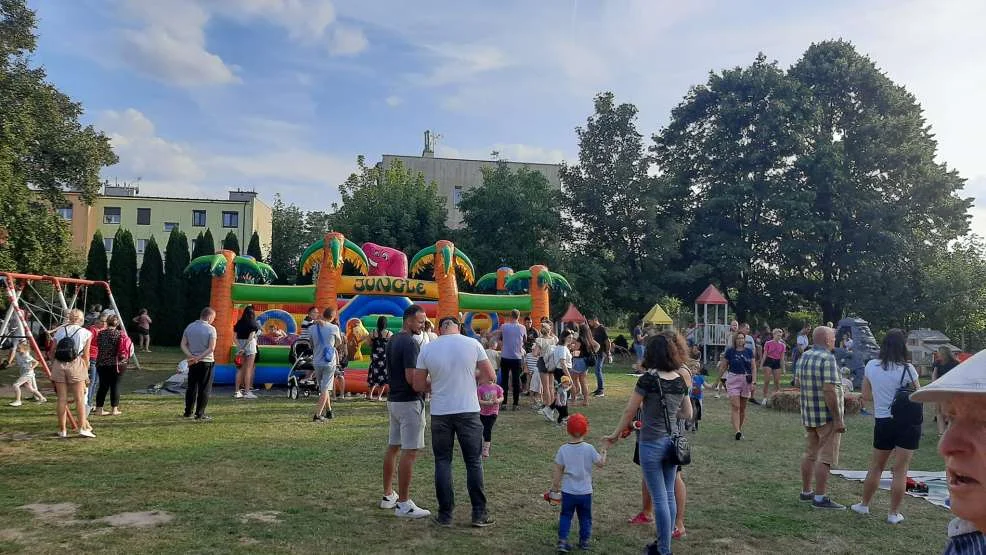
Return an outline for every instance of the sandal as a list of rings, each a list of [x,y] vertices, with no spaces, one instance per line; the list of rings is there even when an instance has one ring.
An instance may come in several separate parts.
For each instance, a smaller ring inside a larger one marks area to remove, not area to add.
[[[630,519],[628,519],[629,524],[634,525],[643,525],[652,524],[654,521],[654,519],[643,512],[637,513],[637,515]]]

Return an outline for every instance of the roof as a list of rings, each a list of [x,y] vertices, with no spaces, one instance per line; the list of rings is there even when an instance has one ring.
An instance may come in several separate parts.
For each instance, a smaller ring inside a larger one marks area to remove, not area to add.
[[[647,313],[643,318],[643,322],[658,325],[670,325],[673,323],[671,318],[667,314],[665,310],[657,303],[655,304]]]
[[[922,341],[926,341],[947,342],[951,339],[943,333],[937,330],[927,329],[917,329],[911,331],[908,335],[908,339],[916,339]]]
[[[560,321],[565,322],[584,322],[586,319],[579,311],[575,306],[576,305],[570,303],[565,313],[561,316]]]
[[[694,304],[713,305],[726,305],[728,302],[714,285],[710,284],[696,300]]]

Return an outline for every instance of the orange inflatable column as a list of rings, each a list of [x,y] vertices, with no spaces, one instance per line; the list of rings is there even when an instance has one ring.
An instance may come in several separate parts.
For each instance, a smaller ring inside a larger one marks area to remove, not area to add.
[[[496,291],[497,294],[506,294],[506,282],[509,277],[513,275],[514,271],[508,267],[502,267],[497,270]]]
[[[458,294],[455,263],[455,248],[452,242],[445,240],[440,240],[436,243],[434,263],[434,278],[439,290],[437,318],[452,317],[459,318]]]
[[[328,307],[338,307],[337,290],[343,271],[343,249],[345,249],[345,239],[342,233],[336,232],[330,232],[325,234],[323,241],[322,260],[316,285],[315,300],[315,306],[321,311]]]
[[[550,296],[548,287],[538,285],[538,276],[541,272],[549,270],[543,265],[535,265],[530,268],[531,281],[529,286],[529,290],[531,298],[531,317],[534,323],[540,322],[542,317],[548,317],[550,313]]]
[[[233,261],[234,253],[228,250],[218,252],[226,259],[226,271],[220,276],[213,276],[211,281],[210,306],[215,310],[216,314],[214,323],[217,333],[216,347],[214,352],[214,356],[217,363],[230,363],[230,353],[234,339],[233,334],[234,314],[231,296],[232,285],[235,283],[236,271]]]

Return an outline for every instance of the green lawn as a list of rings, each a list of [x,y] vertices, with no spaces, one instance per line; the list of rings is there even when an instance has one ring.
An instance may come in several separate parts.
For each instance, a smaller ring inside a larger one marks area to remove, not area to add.
[[[322,425],[310,423],[312,400],[293,401],[276,391],[256,401],[234,401],[226,391],[217,392],[209,411],[216,420],[200,424],[181,419],[182,399],[131,393],[171,374],[178,357],[172,349],[145,356],[146,370],[126,374],[121,417],[93,418],[97,439],[55,439],[53,404],[0,407],[0,552],[60,553],[66,551],[117,553],[217,553],[235,551],[262,553],[394,553],[399,549],[415,553],[553,553],[558,512],[539,498],[549,485],[551,461],[565,434],[529,411],[502,413],[494,434],[493,457],[486,463],[486,489],[496,526],[482,530],[468,527],[469,508],[461,459],[456,463],[457,509],[454,529],[437,529],[426,521],[402,521],[375,506],[381,494],[380,466],[387,430],[385,404],[351,400],[335,404],[336,419]],[[675,553],[941,553],[950,514],[923,501],[907,497],[902,511],[908,519],[898,528],[885,524],[881,517],[816,511],[798,502],[798,460],[803,444],[798,416],[752,407],[746,441],[736,443],[729,432],[727,401],[708,397],[702,429],[694,440],[694,463],[685,470],[689,496],[686,539],[675,544]],[[631,462],[632,444],[625,441],[611,450],[609,466],[595,472],[594,547],[598,553],[635,553],[654,536],[653,528],[627,526],[626,519],[639,511],[639,471]],[[607,396],[586,409],[594,442],[613,427],[634,381],[622,368],[608,374]],[[865,470],[870,450],[872,418],[852,417],[843,444],[842,467]],[[436,510],[432,458],[428,447],[418,461],[411,495],[420,506]],[[112,526],[102,518],[127,512],[161,511],[164,522],[148,527]],[[830,490],[836,501],[857,502],[862,485],[832,477]],[[913,461],[915,470],[942,470],[931,436]],[[74,503],[60,514],[38,517],[23,505]],[[889,494],[880,491],[873,504],[874,515],[885,515]],[[0,371],[0,383],[10,384],[15,373]],[[933,435],[930,417],[925,430]]]

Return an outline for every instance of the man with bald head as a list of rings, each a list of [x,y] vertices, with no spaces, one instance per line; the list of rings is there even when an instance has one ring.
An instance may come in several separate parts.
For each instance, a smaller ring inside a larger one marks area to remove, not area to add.
[[[800,357],[795,372],[800,385],[802,422],[806,431],[806,447],[801,463],[802,490],[799,500],[812,503],[813,508],[835,510],[845,510],[845,506],[831,500],[825,495],[827,480],[832,466],[838,464],[841,436],[845,432],[843,394],[837,363],[833,353],[835,345],[835,331],[830,327],[821,326],[814,329],[813,346]],[[816,484],[812,490],[812,478]]]

